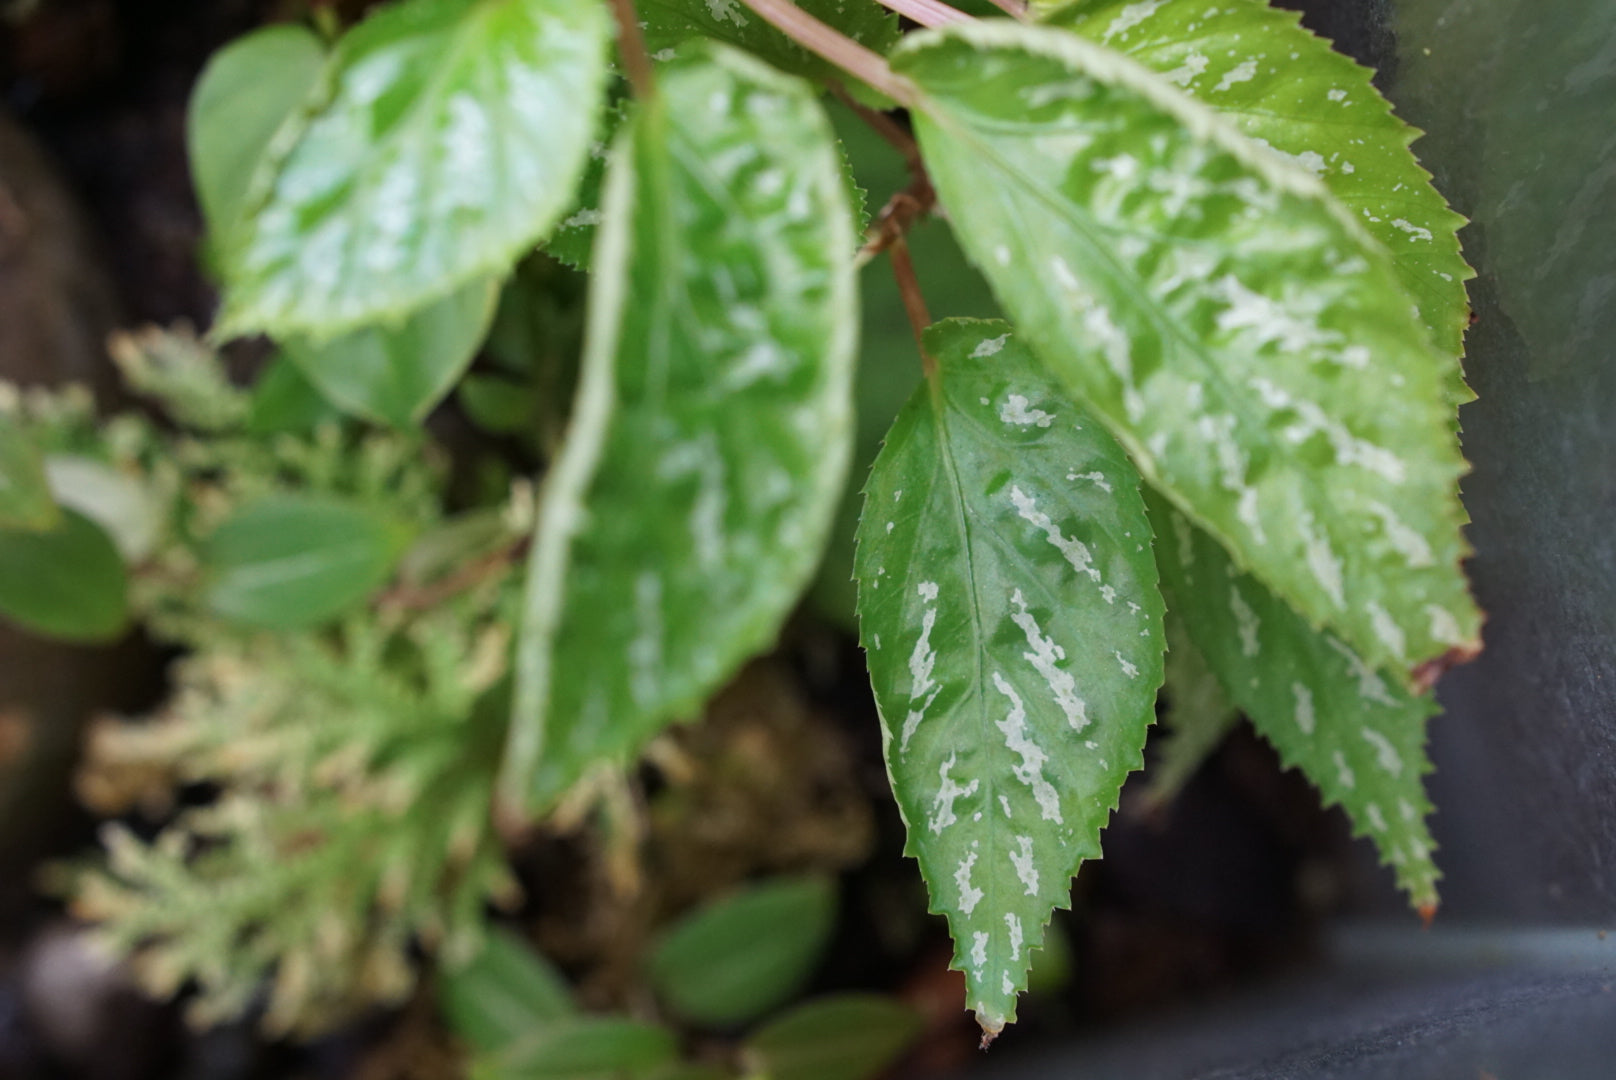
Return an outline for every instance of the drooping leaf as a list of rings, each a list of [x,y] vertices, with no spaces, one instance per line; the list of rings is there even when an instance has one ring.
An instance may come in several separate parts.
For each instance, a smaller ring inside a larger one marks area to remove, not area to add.
[[[1256,0],[1235,0],[1218,8],[1199,0],[1170,0],[1141,9],[1125,0],[1064,0],[1043,15],[1046,20],[1122,52],[1215,109],[1248,136],[1262,142],[1321,178],[1330,190],[1393,255],[1400,282],[1415,301],[1437,347],[1449,357],[1460,357],[1469,314],[1464,282],[1475,275],[1461,255],[1457,232],[1466,220],[1448,206],[1409,147],[1420,133],[1396,117],[1371,80],[1373,74],[1301,26],[1299,14]],[[1449,368],[1454,401],[1473,400],[1456,366]]]
[[[577,1013],[565,981],[555,969],[521,937],[502,929],[489,933],[481,950],[461,967],[441,973],[437,996],[452,1029],[480,1053],[494,1053],[513,1047],[540,1030]]]
[[[1149,783],[1141,799],[1146,810],[1154,811],[1169,805],[1234,728],[1240,716],[1204,658],[1189,639],[1177,614],[1170,611],[1166,623],[1167,654],[1165,668],[1166,710],[1161,728],[1166,729],[1155,745],[1156,755],[1147,772]]]
[[[747,1041],[746,1054],[754,1074],[773,1080],[866,1080],[880,1074],[918,1034],[921,1024],[914,1010],[889,997],[872,994],[844,994],[807,1003],[764,1026]]]
[[[676,1059],[676,1045],[673,1033],[664,1027],[623,1018],[602,1016],[575,1016],[539,1030],[503,1052],[475,1059],[471,1069],[472,1080],[648,1080]]]
[[[720,41],[751,52],[778,69],[814,80],[849,80],[846,73],[783,35],[739,0],[641,0],[635,5],[644,27],[646,46],[659,59],[671,59],[685,43],[705,39]],[[885,53],[899,39],[898,17],[875,0],[799,0],[798,7],[850,38],[879,53]]]
[[[1157,532],[1158,560],[1169,604],[1230,698],[1274,746],[1287,766],[1300,768],[1320,791],[1326,803],[1342,805],[1358,835],[1370,836],[1417,908],[1433,910],[1437,901],[1433,845],[1425,820],[1431,809],[1423,787],[1423,775],[1431,770],[1424,750],[1426,721],[1437,709],[1429,694],[1415,696],[1377,670],[1337,636],[1314,629],[1250,575],[1239,572],[1217,542],[1152,491],[1146,495]]]
[[[856,553],[861,638],[882,719],[885,753],[895,795],[908,827],[908,845],[930,886],[932,909],[947,915],[955,941],[955,966],[966,974],[968,1004],[989,1033],[1015,1018],[1015,1001],[1053,908],[1068,905],[1071,879],[1083,860],[1100,857],[1099,837],[1128,773],[1139,767],[1162,671],[1162,606],[1138,476],[1115,440],[1062,390],[1003,322],[951,320],[930,328],[924,340],[938,368],[900,414],[870,475]]]
[[[604,3],[575,0],[413,0],[381,8],[336,43],[317,108],[287,147],[272,145],[270,159],[255,176],[241,229],[228,232],[219,251],[227,289],[221,325],[229,331],[329,337],[356,327],[395,319],[480,278],[502,273],[551,229],[568,204],[585,162],[605,84],[609,22]]]
[[[1407,673],[1428,661],[1477,649],[1479,617],[1457,563],[1464,552],[1456,481],[1462,469],[1445,386],[1452,364],[1434,349],[1387,255],[1309,172],[1264,151],[1161,77],[1069,33],[1051,28],[985,22],[910,35],[894,54],[894,68],[922,87],[916,126],[936,186],[965,247],[1040,358],[1118,436],[1143,474],[1312,624],[1332,627],[1370,662]]]
[[[401,428],[419,423],[453,386],[473,358],[491,322],[498,287],[492,279],[479,279],[420,309],[400,324],[365,327],[325,341],[290,336],[282,342],[283,353],[328,400],[357,416]]]
[[[60,514],[47,483],[40,453],[15,419],[0,411],[0,529],[45,530],[54,527],[60,520]]]
[[[0,615],[37,634],[77,642],[100,642],[118,637],[128,621],[126,569],[117,549],[106,532],[85,516],[69,509],[61,511],[56,527],[46,530],[0,530]]]
[[[295,24],[264,27],[229,43],[210,58],[192,94],[187,114],[187,141],[191,173],[199,203],[214,239],[241,225],[249,194],[277,135],[287,139],[296,135],[291,129],[304,118],[328,58],[327,49],[313,32]]]
[[[362,601],[386,580],[400,555],[405,537],[393,522],[370,508],[328,496],[289,493],[267,496],[238,509],[215,530],[203,547],[202,562],[209,576],[208,603],[219,615],[249,625],[273,629],[291,629],[321,624]]]
[[[835,146],[822,111],[806,85],[716,45],[661,69],[657,96],[647,102],[615,146],[581,385],[565,447],[546,482],[529,577],[525,623],[518,649],[517,701],[501,787],[507,798],[535,810],[548,806],[590,768],[626,760],[671,721],[690,716],[741,661],[770,642],[813,571],[845,477],[851,437],[850,394],[855,313],[850,219]]]
[[[815,878],[769,881],[708,904],[673,926],[648,955],[648,974],[660,997],[682,1018],[702,1024],[725,1026],[749,1021],[777,1007],[798,990],[816,965],[833,925],[837,892],[827,879]]]

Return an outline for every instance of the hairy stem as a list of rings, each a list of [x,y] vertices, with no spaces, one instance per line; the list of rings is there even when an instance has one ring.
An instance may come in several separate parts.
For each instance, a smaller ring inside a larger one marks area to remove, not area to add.
[[[646,48],[633,0],[611,0],[611,8],[617,24],[619,51],[628,80],[635,96],[643,100],[654,93],[655,85],[651,60]]]
[[[918,92],[912,83],[892,72],[882,57],[805,12],[789,0],[741,0],[754,12],[800,45],[906,107],[918,101]]]

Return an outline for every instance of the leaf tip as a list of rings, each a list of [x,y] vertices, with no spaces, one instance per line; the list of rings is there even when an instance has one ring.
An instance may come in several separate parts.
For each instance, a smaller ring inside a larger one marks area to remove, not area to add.
[[[1003,1031],[1005,1025],[1002,1019],[988,1018],[978,1014],[978,1022],[982,1032],[979,1043],[979,1051],[986,1052]]]
[[[1483,646],[1479,640],[1454,645],[1441,655],[1418,665],[1411,671],[1411,680],[1416,693],[1423,694],[1432,689],[1439,679],[1450,669],[1468,663],[1481,653]]]
[[[1438,908],[1437,904],[1434,900],[1422,903],[1416,909],[1422,923],[1422,930],[1431,931]]]

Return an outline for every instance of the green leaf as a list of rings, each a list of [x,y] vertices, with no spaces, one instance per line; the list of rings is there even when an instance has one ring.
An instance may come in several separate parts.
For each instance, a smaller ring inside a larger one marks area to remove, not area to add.
[[[550,474],[541,500],[517,664],[517,699],[501,788],[507,799],[542,811],[591,768],[627,761],[666,724],[691,716],[742,661],[769,644],[814,570],[844,482],[851,441],[850,399],[856,314],[848,206],[829,123],[807,86],[734,51],[714,46],[661,70],[658,89],[615,146],[580,389],[565,447]]]
[[[804,1004],[762,1028],[747,1042],[746,1053],[754,1073],[772,1080],[868,1080],[890,1065],[919,1032],[922,1025],[915,1011],[891,998],[873,994],[845,994]]]
[[[1437,710],[1429,694],[1413,697],[1395,679],[1384,677],[1336,635],[1316,631],[1249,574],[1239,573],[1218,543],[1152,491],[1147,497],[1157,530],[1158,559],[1169,604],[1228,695],[1278,751],[1287,767],[1299,767],[1320,791],[1326,803],[1343,806],[1357,835],[1370,836],[1417,908],[1435,910],[1438,873],[1431,859],[1433,843],[1424,819],[1431,809],[1421,778],[1431,769],[1424,750],[1426,720]]]
[[[325,422],[340,419],[342,415],[302,373],[296,365],[283,355],[277,357],[267,366],[254,385],[249,403],[245,429],[252,435],[266,435],[287,432],[307,432]]]
[[[963,243],[1036,353],[1118,437],[1144,475],[1312,624],[1332,627],[1370,662],[1407,672],[1429,661],[1478,649],[1479,617],[1458,564],[1465,552],[1456,482],[1463,468],[1445,386],[1452,364],[1432,347],[1387,255],[1310,173],[1263,150],[1159,76],[1066,31],[984,21],[910,36],[897,50],[893,67],[922,87],[916,125],[932,177]]]
[[[479,1052],[494,1053],[515,1046],[533,1033],[576,1014],[567,983],[553,967],[521,937],[502,929],[489,933],[480,952],[460,968],[440,973],[437,998],[453,1031]]]
[[[745,50],[783,71],[814,80],[848,81],[848,74],[788,38],[738,0],[638,0],[636,7],[644,28],[646,47],[660,59],[671,59],[686,42],[710,38]],[[883,55],[896,43],[900,35],[898,17],[875,0],[798,0],[797,6],[844,35]]]
[[[220,253],[227,288],[221,325],[233,334],[253,331],[326,337],[403,315],[480,278],[502,273],[549,231],[569,202],[583,169],[605,85],[609,22],[604,3],[573,0],[413,0],[381,8],[337,42],[315,110],[288,146],[274,145],[248,196],[249,218],[225,237]]]
[[[496,375],[470,375],[461,381],[457,393],[457,401],[469,420],[482,430],[494,434],[516,434],[530,429],[540,404],[536,387],[527,383]]]
[[[673,1034],[664,1027],[621,1018],[577,1016],[544,1028],[503,1053],[477,1059],[470,1072],[473,1080],[647,1080],[676,1058],[676,1046]]]
[[[128,620],[126,569],[114,543],[100,527],[77,511],[63,510],[56,526],[48,530],[0,530],[0,614],[36,634],[70,641],[95,642],[113,640],[121,634]]]
[[[13,417],[0,412],[0,529],[49,530],[60,522],[60,514],[47,483],[40,453]]]
[[[868,481],[856,556],[861,637],[880,709],[888,771],[936,912],[947,915],[956,944],[954,964],[966,974],[968,1004],[989,1033],[1015,1018],[1015,1001],[1053,908],[1068,906],[1071,878],[1083,860],[1100,856],[1099,838],[1128,773],[1139,766],[1162,674],[1162,606],[1138,476],[1115,440],[1059,387],[1003,322],[951,320],[928,329],[924,343],[938,366],[896,420]]]
[[[400,528],[387,518],[364,506],[322,495],[286,493],[266,496],[237,510],[219,526],[204,544],[201,561],[210,578],[207,601],[216,613],[243,624],[280,630],[319,625],[360,603],[387,580],[404,544]]]
[[[1239,713],[1229,700],[1217,678],[1188,637],[1177,614],[1170,612],[1166,624],[1167,652],[1165,670],[1166,708],[1162,725],[1165,734],[1155,743],[1156,755],[1146,774],[1149,782],[1141,799],[1147,811],[1157,811],[1171,803],[1238,723]]]
[[[259,29],[226,45],[210,58],[192,93],[187,116],[187,140],[191,171],[196,193],[214,240],[240,225],[248,207],[246,203],[278,133],[296,134],[290,130],[301,121],[327,62],[327,50],[316,34],[301,26],[279,25]]]
[[[141,563],[154,552],[163,529],[163,511],[140,478],[104,462],[83,456],[53,454],[45,460],[44,467],[52,494],[62,507],[78,511],[105,530],[125,562],[132,565]]]
[[[1215,10],[1202,0],[1166,0],[1143,10],[1125,0],[1077,0],[1056,6],[1045,19],[1129,56],[1216,110],[1249,137],[1264,143],[1321,178],[1334,196],[1358,215],[1367,231],[1393,253],[1399,280],[1416,303],[1438,349],[1456,359],[1461,355],[1469,311],[1464,282],[1475,275],[1461,255],[1457,232],[1466,220],[1448,206],[1409,147],[1421,133],[1396,117],[1371,80],[1373,74],[1301,26],[1299,14],[1256,0],[1236,0]],[[1455,403],[1474,400],[1456,364],[1448,369]]]
[[[646,960],[651,983],[668,1006],[684,1019],[705,1025],[726,1026],[746,1022],[775,1008],[797,992],[818,963],[833,926],[837,894],[831,882],[821,877],[769,881],[706,905],[672,927],[655,946]]]
[[[356,416],[403,429],[419,423],[454,385],[473,358],[491,323],[498,286],[492,279],[479,279],[420,309],[402,323],[361,328],[325,341],[294,337],[282,341],[283,353],[327,399]]]

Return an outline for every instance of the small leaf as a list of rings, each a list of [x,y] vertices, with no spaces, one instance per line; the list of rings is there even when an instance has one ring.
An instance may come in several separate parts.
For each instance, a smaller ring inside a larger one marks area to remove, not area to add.
[[[342,415],[301,372],[298,367],[284,356],[278,356],[267,366],[254,385],[248,408],[246,429],[252,435],[266,435],[287,432],[307,432],[325,422],[341,419]]]
[[[277,135],[301,121],[327,62],[326,48],[315,34],[302,26],[278,25],[259,29],[229,43],[210,58],[192,94],[187,114],[187,140],[191,172],[198,200],[215,239],[240,225],[256,178]]]
[[[1129,56],[1216,110],[1248,136],[1263,143],[1321,178],[1331,191],[1394,256],[1397,273],[1442,353],[1459,358],[1469,312],[1464,282],[1475,275],[1461,255],[1457,232],[1466,220],[1448,206],[1409,147],[1420,133],[1396,117],[1371,80],[1373,74],[1300,25],[1300,15],[1259,0],[1236,0],[1214,11],[1202,0],[1171,0],[1153,5],[1143,16],[1125,0],[1075,0],[1057,6],[1043,18]],[[1450,381],[1456,403],[1475,399],[1453,364]]]
[[[933,180],[964,245],[1036,353],[1121,441],[1144,476],[1313,624],[1331,627],[1372,663],[1401,671],[1410,683],[1425,662],[1478,649],[1479,615],[1458,565],[1464,548],[1457,483],[1462,467],[1446,385],[1453,365],[1432,347],[1387,255],[1311,174],[1262,149],[1158,75],[1062,30],[989,21],[910,35],[894,54],[894,68],[923,89],[915,122]]]
[[[554,226],[582,172],[605,85],[609,21],[603,3],[572,0],[413,0],[381,8],[339,40],[330,60],[321,101],[289,146],[272,146],[271,159],[255,176],[246,221],[224,237],[220,252],[227,288],[221,324],[231,333],[326,336],[397,318],[480,278],[503,273]]]
[[[106,463],[78,455],[52,455],[45,460],[45,470],[52,493],[60,506],[78,511],[102,527],[113,541],[124,562],[137,565],[153,553],[163,528],[162,511],[139,479]]]
[[[283,353],[328,400],[352,414],[402,429],[419,423],[454,385],[473,358],[488,329],[498,288],[492,280],[478,280],[420,309],[398,325],[365,327],[323,342],[294,337],[282,341]]]
[[[519,936],[501,929],[488,933],[482,950],[462,967],[439,974],[438,997],[446,1018],[456,1033],[480,1053],[495,1053],[517,1045],[528,1036],[577,1013],[565,981],[543,957]]]
[[[49,530],[60,522],[60,514],[47,483],[40,453],[13,417],[0,412],[0,529],[21,530]]]
[[[545,483],[529,576],[525,622],[517,652],[517,698],[502,781],[505,798],[543,811],[590,769],[629,760],[647,740],[675,720],[690,717],[741,662],[770,643],[813,572],[836,507],[850,452],[855,301],[849,213],[836,150],[826,118],[808,87],[731,50],[713,46],[661,69],[658,89],[618,140],[608,187],[606,226],[600,233],[581,386],[565,447]]]
[[[1165,669],[1165,691],[1166,707],[1162,725],[1166,732],[1155,743],[1156,757],[1147,771],[1148,784],[1141,798],[1146,811],[1156,811],[1171,803],[1238,723],[1239,713],[1229,700],[1217,678],[1188,637],[1178,616],[1170,611],[1166,622],[1168,647]]]
[[[1137,474],[1113,438],[1065,394],[1002,322],[950,320],[928,329],[924,341],[937,369],[899,415],[870,474],[856,552],[860,631],[880,712],[888,772],[935,910],[947,915],[956,944],[954,965],[966,975],[968,1004],[989,1033],[1015,1018],[1015,1001],[1053,908],[1069,904],[1070,881],[1083,860],[1100,857],[1099,839],[1128,773],[1139,766],[1163,670],[1162,606]]]
[[[504,1052],[479,1058],[472,1065],[471,1080],[648,1080],[676,1058],[676,1045],[673,1033],[662,1027],[617,1017],[576,1016],[545,1027]]]
[[[117,638],[128,622],[127,581],[124,563],[110,537],[90,519],[69,508],[61,512],[57,526],[48,530],[0,530],[0,614],[36,634],[76,642],[100,642]]]
[[[687,1020],[706,1025],[727,1026],[751,1020],[791,998],[812,972],[832,929],[837,895],[830,881],[818,877],[795,880],[777,880],[754,886],[701,908],[668,931],[649,954],[647,963],[652,984],[671,1009]]]
[[[764,1026],[748,1040],[746,1052],[754,1073],[772,1080],[862,1080],[879,1075],[917,1036],[922,1025],[916,1012],[891,998],[872,994],[846,994],[807,1003]]]
[[[1424,749],[1426,721],[1437,709],[1429,694],[1412,697],[1397,680],[1384,677],[1337,636],[1315,630],[1250,575],[1239,573],[1218,543],[1152,491],[1147,497],[1157,530],[1158,560],[1170,605],[1229,696],[1279,752],[1287,767],[1299,767],[1319,789],[1326,803],[1343,806],[1357,834],[1371,837],[1417,908],[1434,910],[1439,874],[1430,858],[1434,843],[1424,821],[1431,808],[1423,787],[1423,775],[1431,770]]]
[[[268,495],[236,511],[218,527],[204,545],[203,564],[211,579],[207,602],[218,614],[244,624],[280,630],[318,625],[357,605],[387,580],[401,551],[403,538],[397,525],[368,508],[331,497],[308,494]]]

